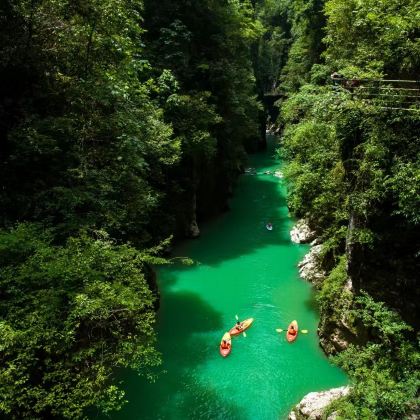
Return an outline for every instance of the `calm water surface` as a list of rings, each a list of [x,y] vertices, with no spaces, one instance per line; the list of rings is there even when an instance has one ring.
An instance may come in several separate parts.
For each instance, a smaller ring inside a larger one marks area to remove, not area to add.
[[[185,242],[177,247],[176,255],[189,256],[198,263],[192,267],[172,267],[159,270],[159,281],[162,297],[157,326],[159,349],[163,355],[165,372],[153,385],[133,374],[124,377],[125,388],[129,402],[120,413],[112,415],[112,419],[180,419],[221,419],[260,420],[285,419],[292,406],[308,392],[344,385],[347,379],[341,370],[329,363],[319,347],[316,332],[318,317],[310,285],[298,278],[297,264],[309,247],[291,243],[289,233],[293,223],[289,216],[285,201],[286,189],[282,180],[262,172],[279,169],[280,162],[274,158],[274,139],[268,150],[251,157],[250,166],[256,168],[258,175],[243,174],[230,204],[231,211],[204,226],[200,239]],[[222,334],[234,325],[236,313],[241,319],[255,317],[254,325],[247,331],[247,336],[234,338],[231,355],[224,360],[219,354],[218,347]],[[296,342],[288,345],[283,334],[276,333],[275,328],[285,328],[292,319],[297,319],[301,328],[310,330],[307,335],[300,334]],[[264,226],[270,220],[275,228],[269,232]]]

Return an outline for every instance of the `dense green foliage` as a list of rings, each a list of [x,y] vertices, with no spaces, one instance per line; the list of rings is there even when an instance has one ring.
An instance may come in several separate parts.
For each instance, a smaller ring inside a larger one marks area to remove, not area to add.
[[[159,362],[153,329],[156,294],[150,264],[166,262],[158,256],[169,248],[168,236],[189,233],[191,223],[223,210],[235,179],[244,165],[246,148],[253,150],[260,141],[259,114],[261,110],[252,65],[252,48],[264,31],[249,1],[179,1],[53,0],[34,1],[20,0],[0,3],[0,153],[0,331],[0,413],[15,418],[79,418],[90,404],[106,412],[121,406],[125,399],[115,380],[116,368],[130,367],[146,375]]]
[[[12,31],[15,42],[6,39],[2,47],[3,60],[0,69],[3,81],[2,119],[6,125],[3,141],[4,157],[1,162],[2,204],[1,214],[3,225],[11,224],[16,220],[37,220],[52,226],[61,234],[72,234],[82,227],[104,228],[115,237],[128,236],[142,242],[150,238],[146,224],[158,202],[160,193],[151,184],[151,176],[159,177],[166,166],[174,164],[180,158],[179,141],[172,136],[172,128],[162,120],[162,112],[151,99],[148,77],[149,65],[142,57],[140,4],[114,1],[71,3],[64,1],[21,2],[6,9],[6,34]]]
[[[131,367],[146,375],[159,363],[153,327],[156,292],[150,264],[166,262],[159,255],[168,248],[167,236],[189,234],[195,223],[226,208],[226,200],[245,161],[245,152],[263,145],[260,101],[265,93],[282,95],[279,124],[284,128],[282,153],[289,163],[285,171],[290,184],[289,205],[295,216],[306,218],[323,239],[322,264],[329,274],[318,293],[322,319],[338,324],[344,320],[352,335],[365,337],[365,347],[351,347],[338,359],[354,380],[353,392],[340,411],[345,418],[393,418],[412,412],[418,379],[413,374],[419,356],[410,330],[388,307],[399,312],[405,321],[417,328],[420,213],[418,206],[420,191],[420,111],[406,86],[369,82],[381,78],[416,79],[420,71],[419,13],[417,1],[291,0],[116,1],[20,0],[0,4],[0,242],[0,413],[16,418],[79,417],[90,404],[106,412],[121,406],[125,398],[115,381],[115,368]],[[331,82],[332,72],[340,72],[349,82]],[[371,297],[358,297],[365,289]]]
[[[420,299],[418,286],[420,221],[419,197],[420,193],[420,112],[418,108],[420,85],[411,83],[379,83],[377,79],[397,79],[416,80],[420,71],[418,3],[414,1],[354,1],[328,0],[321,2],[296,2],[287,6],[290,20],[283,30],[290,28],[290,45],[287,63],[278,74],[280,89],[286,95],[279,103],[281,114],[278,122],[283,128],[282,156],[288,161],[285,173],[289,183],[289,207],[297,217],[306,218],[320,236],[323,246],[319,261],[328,274],[320,287],[321,335],[325,341],[342,329],[344,339],[355,344],[337,358],[353,380],[353,390],[347,401],[336,405],[342,418],[401,418],[415,411],[419,380],[417,375],[419,351],[408,323],[418,328],[417,312]],[[329,76],[336,71],[349,81],[333,82]],[[363,290],[370,294],[360,298]]]
[[[286,1],[272,0],[261,0],[257,5],[257,14],[265,29],[264,35],[259,39],[255,63],[256,68],[257,80],[263,93],[275,92],[278,86],[278,77],[286,62],[290,41],[290,25],[288,17],[289,8]]]
[[[186,193],[196,199],[198,218],[216,213],[225,206],[225,200],[244,160],[244,146],[252,151],[259,141],[258,113],[261,105],[256,100],[257,93],[252,69],[250,47],[263,32],[261,24],[253,18],[253,9],[249,1],[203,1],[199,2],[181,1],[147,1],[145,3],[145,27],[147,31],[145,38],[148,47],[146,52],[155,73],[166,72],[165,89],[160,91],[157,98],[159,105],[164,111],[164,120],[172,124],[175,135],[181,141],[182,163],[171,175],[177,179],[177,184],[167,199],[171,205],[180,201],[179,196]],[[185,212],[185,206],[177,212]]]
[[[149,257],[126,245],[117,246],[104,236],[92,239],[85,235],[75,238],[69,238],[64,246],[53,246],[51,233],[33,225],[20,225],[17,229],[0,235],[0,260],[2,267],[0,278],[1,299],[0,304],[0,361],[2,368],[0,372],[0,408],[2,412],[17,418],[45,418],[52,415],[69,418],[79,417],[87,406],[95,404],[105,411],[118,408],[124,400],[124,393],[109,381],[114,366],[134,368],[145,374],[148,368],[159,364],[160,358],[154,347],[155,335],[153,330],[155,298],[149,288],[144,273],[144,266]]]
[[[364,294],[356,299],[356,307],[352,311],[352,316],[356,319],[360,319],[369,330],[372,340],[364,347],[351,345],[347,350],[336,357],[336,362],[348,372],[354,384],[352,392],[347,401],[340,401],[328,410],[338,409],[342,419],[357,418],[372,418],[385,419],[404,418],[416,409],[417,394],[420,381],[420,354],[414,345],[406,339],[406,332],[413,330],[397,316],[395,312],[391,311],[382,303],[375,302],[370,296]]]

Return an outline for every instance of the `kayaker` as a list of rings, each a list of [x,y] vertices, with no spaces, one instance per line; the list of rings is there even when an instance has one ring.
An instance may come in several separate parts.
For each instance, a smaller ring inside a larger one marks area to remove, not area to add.
[[[289,334],[294,336],[295,334],[296,336],[296,330],[295,330],[293,325],[291,325],[288,331]]]
[[[242,328],[242,323],[238,320],[236,324],[236,329],[240,331],[241,329],[242,331],[243,326]]]
[[[228,344],[226,340],[223,340],[222,343],[221,347],[223,348],[221,349],[228,349],[229,347],[229,342]]]

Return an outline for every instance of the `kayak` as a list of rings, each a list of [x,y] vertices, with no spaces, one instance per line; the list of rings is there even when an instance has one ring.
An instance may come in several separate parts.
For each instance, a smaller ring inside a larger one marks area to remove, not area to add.
[[[298,325],[296,320],[293,320],[290,324],[287,331],[286,336],[286,338],[288,342],[292,342],[296,340],[298,333]],[[291,326],[293,326],[296,332],[294,335],[289,333]]]
[[[268,225],[268,223],[266,226],[267,230],[272,231],[273,230],[273,226],[272,225]]]
[[[250,318],[241,322],[241,326],[243,327],[239,330],[236,328],[236,324],[229,332],[232,337],[233,336],[241,334],[244,331],[250,327],[254,320],[254,318]]]
[[[228,332],[223,335],[219,348],[220,352],[220,353],[223,357],[227,357],[230,354],[232,346],[231,343],[231,337],[229,333]],[[222,347],[223,340],[227,340],[226,341],[228,345],[228,348],[225,349],[223,348]]]

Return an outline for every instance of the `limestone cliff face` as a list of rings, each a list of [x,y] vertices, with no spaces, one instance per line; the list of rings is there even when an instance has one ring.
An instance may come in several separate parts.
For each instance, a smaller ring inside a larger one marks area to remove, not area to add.
[[[360,344],[364,342],[363,334],[358,332],[356,334],[354,326],[349,326],[349,323],[344,314],[341,319],[332,321],[327,318],[321,318],[318,330],[319,341],[320,345],[326,354],[330,355],[334,355],[347,349],[350,344]]]
[[[305,256],[302,261],[299,262],[298,265],[300,277],[312,283],[317,287],[321,286],[326,275],[325,271],[321,268],[319,256],[322,250],[322,244],[317,245],[312,245],[311,250]]]
[[[317,392],[312,392],[306,395],[296,406],[289,415],[288,420],[301,420],[305,419],[314,420],[319,420],[323,419],[332,420],[336,418],[336,414],[334,412],[326,418],[324,413],[326,408],[334,401],[348,395],[350,391],[350,387],[339,387],[327,391]]]
[[[354,240],[354,231],[363,224],[358,220],[360,219],[353,211],[350,215],[348,227],[348,232],[346,240],[346,252],[348,264],[347,265],[347,272],[353,289],[356,291],[360,290],[360,278],[363,265],[363,248],[358,242]]]
[[[322,244],[316,236],[315,232],[309,228],[307,221],[301,220],[295,225],[290,233],[292,241],[296,243],[310,243],[311,247],[309,252],[298,265],[300,277],[312,283],[316,288],[320,289],[325,281],[327,274],[323,268],[321,259],[322,249]],[[359,338],[355,331],[354,326],[350,325],[347,319],[345,310],[340,319],[334,318],[329,318],[325,313],[321,313],[321,318],[318,330],[318,334],[320,339],[320,344],[326,354],[335,354],[346,349],[350,343],[354,343],[359,342]],[[341,387],[321,392],[312,392],[306,395],[292,411],[289,415],[289,420],[301,420],[305,419],[318,420],[322,419],[333,420],[337,417],[334,412],[326,418],[325,410],[334,400],[344,397],[350,393],[350,387]],[[344,286],[344,290],[350,296],[353,292],[353,287],[352,278],[349,276]]]
[[[316,238],[316,232],[315,232],[311,229],[307,220],[303,219],[300,219],[292,229],[290,233],[291,238],[292,242],[297,243],[308,243],[312,241]]]
[[[322,265],[321,257],[323,244],[321,244],[314,231],[310,229],[306,220],[299,220],[290,233],[292,241],[296,243],[306,243],[312,240],[310,250],[298,265],[300,277],[312,283],[317,289],[321,289],[326,278],[327,274]],[[328,311],[321,311],[321,317],[318,332],[320,344],[326,354],[335,354],[346,349],[350,343],[360,343],[364,340],[358,336],[359,334],[346,318],[347,311],[343,311],[340,317],[335,316],[333,317],[329,316]],[[352,296],[353,292],[353,287],[352,278],[349,276],[344,286],[343,290],[348,296]]]

